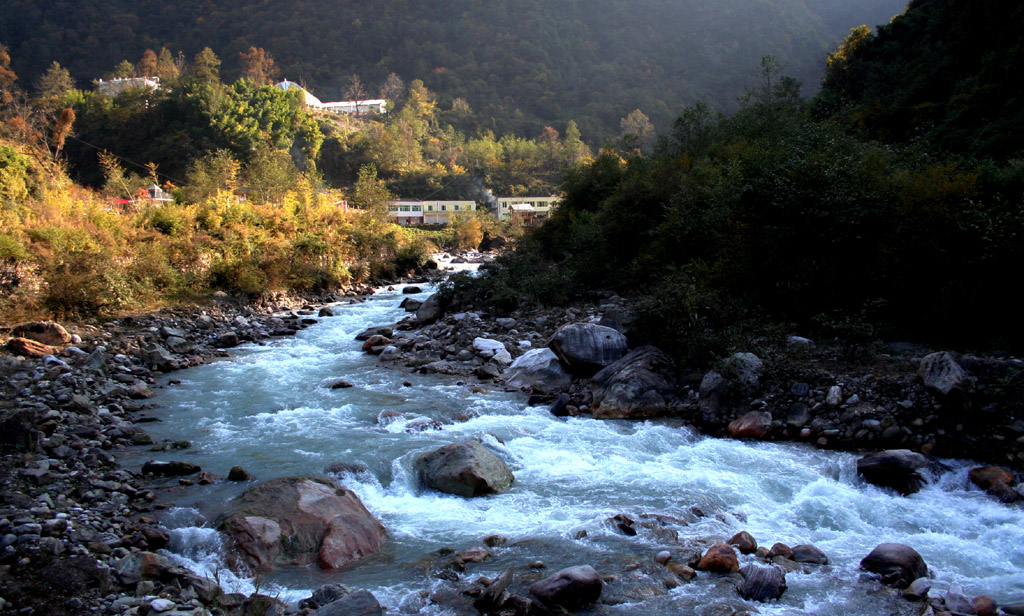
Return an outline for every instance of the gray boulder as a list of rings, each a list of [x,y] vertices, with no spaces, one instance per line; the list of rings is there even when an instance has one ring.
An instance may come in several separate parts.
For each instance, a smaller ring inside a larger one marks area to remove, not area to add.
[[[884,583],[901,588],[905,588],[914,581],[927,575],[927,566],[919,553],[908,545],[894,543],[881,543],[860,562],[860,567],[868,571],[880,574]]]
[[[510,387],[525,389],[531,389],[536,392],[547,393],[565,390],[571,384],[572,378],[562,365],[553,351],[547,347],[528,351],[514,361],[507,370],[505,384]]]
[[[230,515],[220,520],[218,526],[227,536],[231,565],[237,568],[243,565],[256,572],[264,572],[278,565],[306,565],[316,562],[322,569],[333,570],[378,551],[385,533],[384,527],[369,512],[354,493],[330,479],[314,477],[283,477],[259,484],[247,490],[232,503]]]
[[[762,360],[753,353],[741,353],[737,352],[724,361],[722,367],[722,373],[726,378],[735,383],[746,393],[753,393],[760,389],[760,379],[763,374],[764,368]]]
[[[421,326],[432,324],[440,319],[444,313],[444,307],[438,294],[433,294],[425,300],[421,306],[416,310],[416,321]]]
[[[748,564],[739,569],[742,580],[737,589],[739,593],[744,599],[764,602],[780,598],[787,588],[784,571],[778,565],[764,566],[756,564]]]
[[[424,484],[438,491],[468,497],[485,495],[500,492],[508,488],[514,482],[514,476],[501,460],[477,441],[469,440],[447,445],[419,457],[414,464],[415,469]]]
[[[867,481],[872,484],[891,488],[903,495],[907,495],[917,492],[923,482],[923,478],[916,470],[928,465],[928,458],[922,454],[905,449],[888,450],[867,455],[857,461],[857,471]]]
[[[660,349],[648,345],[636,349],[600,371],[590,379],[593,392],[593,417],[602,419],[625,418],[647,418],[663,415],[667,408],[666,400],[673,394],[676,375],[674,361]]]
[[[532,585],[529,592],[532,597],[548,609],[560,607],[570,610],[583,608],[597,601],[600,597],[603,587],[603,579],[594,568],[588,565],[582,565],[563,569],[550,576],[539,581]]]
[[[365,590],[356,590],[346,594],[312,612],[309,616],[382,616],[383,608],[373,594]]]
[[[178,367],[174,358],[168,350],[161,345],[157,344],[139,349],[139,355],[143,362],[153,369],[165,372],[174,370]]]
[[[590,323],[574,323],[560,327],[548,342],[547,346],[552,349],[569,372],[576,376],[589,377],[626,355],[629,346],[625,337],[614,329]]]
[[[712,425],[722,420],[723,412],[728,405],[729,380],[717,372],[711,370],[703,376],[699,389],[698,407],[701,415],[701,422],[706,426]]]
[[[365,341],[376,335],[386,338],[390,338],[394,333],[393,327],[387,326],[373,326],[375,327],[370,327],[364,330],[355,336],[355,340],[360,341]]]
[[[966,374],[964,370],[951,354],[947,352],[936,352],[924,357],[917,372],[917,377],[922,383],[927,391],[941,403],[951,410],[965,410],[969,404],[966,389]]]
[[[806,544],[793,546],[792,550],[793,554],[792,560],[801,563],[827,565],[829,562],[827,556],[819,549],[815,546]]]

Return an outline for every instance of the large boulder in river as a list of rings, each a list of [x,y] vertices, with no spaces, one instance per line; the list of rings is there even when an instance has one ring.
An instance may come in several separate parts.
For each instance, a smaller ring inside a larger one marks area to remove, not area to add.
[[[969,480],[980,488],[1004,502],[1009,503],[1016,501],[1021,496],[1012,488],[1016,481],[1013,472],[1005,468],[997,466],[985,466],[971,469],[969,473]]]
[[[737,587],[738,592],[744,599],[764,602],[780,598],[787,588],[784,571],[779,565],[765,566],[751,563],[744,566],[739,570],[743,581]]]
[[[915,493],[919,490],[924,480],[916,470],[928,465],[928,458],[922,454],[905,449],[888,450],[867,455],[857,461],[857,471],[868,482],[877,485],[891,488],[903,495]]]
[[[232,503],[232,513],[220,521],[219,528],[227,535],[229,562],[236,568],[244,566],[256,572],[266,571],[278,565],[306,565],[316,562],[322,569],[336,569],[379,550],[386,529],[369,512],[354,493],[331,479],[314,477],[283,477],[259,484],[247,490]]]
[[[439,320],[444,314],[444,306],[438,294],[433,294],[425,300],[421,306],[416,310],[416,320],[418,325],[423,326],[431,324]]]
[[[442,492],[468,497],[477,496],[500,492],[508,488],[514,480],[513,474],[501,460],[477,441],[469,440],[450,444],[420,456],[414,463],[414,467],[421,479],[427,486]]]
[[[515,360],[507,370],[505,386],[523,389],[531,389],[536,392],[543,393],[549,393],[564,390],[571,385],[572,377],[564,368],[553,351],[547,347],[528,351]]]
[[[648,418],[665,414],[668,399],[675,390],[675,365],[672,359],[660,349],[648,345],[636,349],[599,371],[591,380],[591,386],[594,390],[592,410],[595,418],[607,419],[622,418]]]
[[[560,607],[570,610],[580,609],[597,601],[600,597],[603,587],[603,579],[594,568],[588,565],[582,565],[563,569],[533,584],[529,591],[531,596],[549,610]]]
[[[881,574],[883,583],[905,589],[912,581],[927,576],[927,566],[919,553],[908,545],[895,543],[881,543],[859,563],[862,568],[871,572]]]
[[[735,551],[731,545],[720,543],[711,546],[700,559],[696,567],[698,570],[723,573],[735,572],[739,570],[738,559]]]
[[[11,330],[11,336],[26,338],[50,346],[62,346],[72,342],[72,336],[66,331],[64,327],[57,323],[52,321],[36,321],[18,325]]]
[[[589,323],[573,323],[562,327],[554,333],[547,346],[552,349],[569,372],[576,376],[589,377],[626,355],[628,348],[627,340],[621,333],[611,328]]]

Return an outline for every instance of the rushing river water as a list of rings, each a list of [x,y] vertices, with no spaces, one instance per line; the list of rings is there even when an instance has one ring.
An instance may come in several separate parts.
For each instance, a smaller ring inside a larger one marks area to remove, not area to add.
[[[317,474],[332,462],[359,463],[367,470],[342,478],[389,531],[385,551],[337,573],[299,567],[259,581],[261,591],[294,602],[327,581],[371,590],[391,613],[448,614],[440,607],[423,605],[418,593],[444,584],[429,576],[420,562],[439,548],[467,549],[493,533],[508,537],[508,547],[495,549],[496,559],[471,566],[466,579],[495,575],[511,565],[528,576],[527,562],[542,560],[550,572],[569,565],[591,564],[603,574],[621,575],[622,584],[608,584],[604,596],[616,604],[594,608],[600,614],[686,614],[719,600],[742,605],[731,586],[718,583],[722,576],[701,574],[695,582],[655,593],[627,582],[630,570],[645,571],[657,550],[671,548],[664,529],[678,533],[680,543],[721,541],[745,529],[761,543],[814,544],[827,554],[832,564],[807,574],[788,573],[789,589],[779,602],[755,606],[763,614],[893,614],[891,594],[859,581],[858,561],[880,542],[904,542],[918,550],[934,573],[936,590],[960,583],[970,597],[984,592],[1001,602],[1024,601],[1024,510],[1000,504],[967,484],[967,463],[953,461],[920,492],[905,498],[864,483],[855,474],[855,455],[817,450],[803,445],[745,442],[704,438],[672,422],[632,422],[552,417],[544,407],[527,407],[524,396],[498,391],[475,393],[453,377],[420,375],[381,367],[377,358],[363,354],[353,336],[370,325],[393,323],[406,315],[398,306],[404,295],[397,291],[381,293],[287,339],[235,349],[231,358],[173,375],[183,381],[159,391],[160,421],[146,427],[156,439],[191,440],[191,449],[158,456],[192,462],[223,477],[237,463],[263,480],[285,475]],[[221,564],[217,532],[208,527],[226,500],[246,487],[222,482],[167,491],[162,500],[175,503],[163,518],[172,531],[171,551],[182,564],[219,579],[228,590],[251,592],[255,581],[233,577]],[[440,445],[478,436],[510,466],[517,479],[508,493],[470,500],[420,489],[410,471],[414,457]],[[624,537],[607,520],[618,513],[637,521],[638,535]],[[410,433],[407,424],[425,416],[440,421],[443,428]],[[381,410],[399,411],[404,419],[383,425],[377,421]],[[325,385],[340,376],[356,385],[334,391]]]

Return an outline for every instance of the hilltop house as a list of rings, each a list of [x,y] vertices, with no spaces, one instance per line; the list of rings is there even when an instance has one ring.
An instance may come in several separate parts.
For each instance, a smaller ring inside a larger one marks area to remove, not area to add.
[[[94,81],[96,91],[106,96],[112,97],[131,89],[135,89],[156,90],[160,88],[160,82],[158,77],[139,77],[135,78],[117,78],[109,80],[99,79]]]
[[[297,89],[303,92],[305,105],[315,110],[332,113],[341,113],[353,115],[361,115],[368,112],[385,113],[387,102],[383,99],[372,99],[352,101],[323,102],[295,82],[284,80],[274,86],[286,91]]]
[[[522,197],[497,197],[498,207],[497,216],[500,221],[518,220],[529,227],[547,218],[552,210],[557,204],[559,198],[555,196],[540,197],[536,196],[526,196]]]

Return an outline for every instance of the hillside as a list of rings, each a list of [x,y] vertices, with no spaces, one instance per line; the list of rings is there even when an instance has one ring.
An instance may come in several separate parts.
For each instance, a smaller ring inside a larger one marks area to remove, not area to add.
[[[446,109],[459,96],[495,131],[534,135],[546,124],[561,129],[574,118],[590,142],[599,143],[619,132],[619,120],[638,107],[664,130],[683,106],[700,100],[728,112],[751,79],[760,57],[771,53],[813,92],[820,79],[823,60],[853,25],[883,23],[902,9],[902,0],[874,0],[854,8],[836,0],[726,0],[710,3],[693,0],[599,0],[550,3],[537,0],[369,1],[324,0],[268,1],[192,0],[174,3],[120,0],[9,0],[0,18],[0,41],[10,47],[15,71],[31,84],[54,60],[69,68],[82,87],[123,60],[137,61],[145,49],[167,48],[188,58],[207,45],[223,59],[222,73],[229,79],[239,75],[239,54],[251,46],[264,47],[275,59],[283,77],[302,82],[324,100],[340,99],[354,74],[373,96],[392,71],[407,81],[422,78]]]

